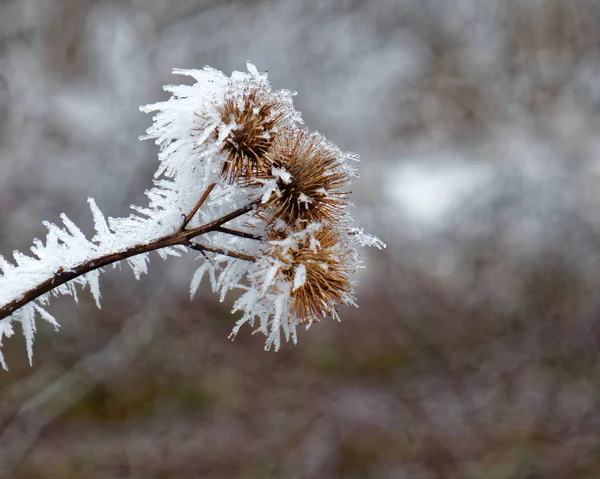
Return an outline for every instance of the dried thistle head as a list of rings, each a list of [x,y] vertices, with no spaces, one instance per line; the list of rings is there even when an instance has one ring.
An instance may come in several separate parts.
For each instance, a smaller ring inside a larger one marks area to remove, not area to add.
[[[348,168],[339,158],[339,153],[320,134],[304,130],[289,130],[278,137],[269,155],[272,159],[274,173],[276,173],[277,189],[262,206],[273,208],[273,217],[282,221],[291,226],[302,226],[308,223],[334,222],[341,217],[343,209],[347,204],[346,198],[349,192],[339,191],[350,184],[350,176]]]
[[[351,278],[355,272],[355,262],[351,259],[355,257],[350,247],[342,241],[342,234],[331,227],[326,227],[321,229],[313,235],[306,234],[291,247],[285,247],[285,240],[274,243],[278,245],[269,252],[280,265],[279,273],[281,280],[291,286],[290,299],[290,314],[304,324],[309,324],[318,321],[328,315],[336,312],[338,306],[343,303],[352,302],[352,285]]]
[[[309,325],[329,315],[336,316],[339,304],[354,304],[353,291],[361,262],[358,248],[367,245],[383,247],[381,242],[363,232],[347,212],[348,202],[347,191],[354,174],[350,161],[352,156],[344,153],[318,133],[297,128],[302,121],[292,102],[293,92],[286,90],[272,91],[266,76],[249,63],[247,72],[235,72],[229,77],[211,69],[179,71],[196,79],[195,85],[168,87],[174,94],[170,100],[143,109],[158,112],[147,137],[156,139],[161,148],[159,174],[168,177],[181,190],[177,213],[189,211],[177,233],[189,235],[195,229],[185,228],[189,219],[196,220],[201,241],[187,244],[203,254],[205,260],[192,278],[191,291],[195,291],[205,273],[209,274],[212,286],[223,298],[232,289],[243,290],[234,304],[233,311],[242,313],[232,332],[233,337],[246,322],[267,336],[266,348],[280,349],[281,336],[296,343],[298,325]],[[164,201],[170,201],[173,196],[169,189]],[[211,233],[203,228],[218,224]]]
[[[269,175],[271,170],[271,161],[267,156],[279,134],[291,125],[291,117],[278,98],[270,95],[260,87],[253,87],[248,89],[242,94],[228,96],[224,102],[216,107],[220,119],[226,128],[230,129],[224,140],[222,151],[226,154],[227,159],[222,168],[222,176],[230,182],[251,182],[255,178],[263,178]]]

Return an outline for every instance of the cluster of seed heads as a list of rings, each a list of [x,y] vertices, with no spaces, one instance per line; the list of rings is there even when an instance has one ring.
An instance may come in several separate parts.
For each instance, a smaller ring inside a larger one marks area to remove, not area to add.
[[[309,324],[335,312],[338,305],[352,294],[351,278],[356,272],[351,263],[352,253],[339,229],[344,220],[351,173],[348,167],[329,142],[318,133],[297,127],[285,109],[258,85],[239,95],[233,96],[217,107],[222,123],[229,131],[221,146],[226,159],[222,169],[222,177],[232,183],[237,183],[246,188],[258,187],[272,181],[276,185],[263,200],[255,214],[266,222],[262,259],[267,264],[278,264],[277,280],[289,284],[291,300],[290,311],[300,322]]]
[[[201,70],[173,70],[196,79],[195,85],[170,85],[164,88],[172,93],[170,100],[140,107],[144,112],[157,112],[143,139],[154,139],[160,150],[153,188],[147,191],[148,207],[133,207],[136,213],[124,218],[105,218],[93,199],[89,199],[96,234],[89,240],[66,215],[60,215],[65,227],[49,223],[46,241],[34,240],[33,257],[14,252],[14,265],[0,256],[0,339],[13,335],[13,322],[21,323],[31,361],[36,315],[59,326],[46,308],[52,295],[64,294],[76,297],[75,284],[88,287],[100,307],[99,273],[106,267],[127,260],[137,278],[146,273],[147,254],[156,250],[164,259],[190,249],[200,252],[204,260],[191,279],[190,290],[192,297],[207,271],[213,289],[223,299],[229,290],[242,289],[233,306],[233,312],[243,312],[232,331],[233,336],[245,322],[267,335],[266,348],[279,349],[282,330],[286,340],[296,341],[296,326],[309,325],[328,316],[336,317],[339,305],[354,304],[354,287],[362,264],[358,246],[385,246],[379,240],[363,232],[349,213],[349,187],[356,174],[349,162],[356,157],[343,152],[317,132],[302,128],[300,115],[294,108],[290,90],[272,91],[266,76],[248,63],[248,73],[234,72],[230,77],[208,67]],[[5,366],[0,349],[0,366]]]

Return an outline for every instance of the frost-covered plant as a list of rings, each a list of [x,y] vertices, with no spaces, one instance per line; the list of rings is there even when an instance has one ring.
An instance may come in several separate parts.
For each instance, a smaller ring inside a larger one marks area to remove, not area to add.
[[[105,218],[93,199],[89,199],[96,233],[90,240],[63,214],[63,227],[45,222],[48,232],[45,244],[36,238],[31,249],[35,257],[14,252],[14,264],[0,257],[0,338],[12,336],[15,321],[21,324],[31,362],[36,315],[59,327],[46,308],[52,295],[65,294],[77,298],[76,285],[87,286],[100,307],[99,273],[107,266],[125,260],[130,265],[136,278],[147,272],[148,252],[156,251],[161,257],[178,256],[189,248],[199,252],[202,263],[191,279],[191,297],[207,273],[213,290],[223,299],[230,289],[243,290],[233,307],[243,315],[233,328],[232,337],[245,322],[267,335],[266,349],[280,347],[280,334],[296,342],[296,326],[309,325],[335,313],[340,304],[354,304],[353,294],[361,264],[357,246],[385,246],[378,239],[363,232],[349,213],[348,187],[356,175],[352,162],[358,157],[342,151],[319,134],[299,127],[301,119],[292,102],[292,91],[272,91],[266,76],[248,63],[248,73],[234,72],[231,77],[207,67],[202,70],[174,70],[175,74],[191,76],[196,82],[190,86],[165,86],[172,96],[168,101],[141,107],[142,111],[156,113],[144,139],[154,139],[159,147],[159,166],[152,189],[147,192],[149,207],[131,207],[136,211],[127,218]],[[0,363],[7,368],[0,351]]]

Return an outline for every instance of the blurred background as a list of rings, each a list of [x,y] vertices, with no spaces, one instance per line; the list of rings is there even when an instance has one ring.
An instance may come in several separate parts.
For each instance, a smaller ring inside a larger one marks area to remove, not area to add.
[[[27,250],[34,237],[44,237],[43,219],[56,222],[64,211],[89,234],[93,225],[86,198],[91,195],[108,216],[128,215],[129,204],[143,204],[157,164],[155,145],[136,141],[152,121],[137,106],[167,98],[160,86],[183,80],[170,74],[172,67],[199,68],[207,64],[227,72],[244,69],[247,59],[268,72],[274,87],[297,90],[296,104],[308,126],[363,157],[353,195],[361,222],[389,245],[385,251],[366,251],[368,267],[358,292],[359,309],[342,309],[342,322],[326,321],[301,334],[298,347],[286,345],[280,353],[263,352],[263,339],[245,328],[233,343],[226,339],[236,318],[229,313],[233,297],[223,304],[205,288],[190,302],[187,288],[196,263],[191,255],[165,263],[154,255],[149,275],[136,282],[129,271],[110,270],[102,276],[104,309],[97,310],[88,292],[81,293],[78,307],[69,298],[55,300],[51,308],[62,324],[59,334],[40,322],[32,369],[28,366],[22,338],[17,334],[3,345],[10,371],[0,373],[0,478],[280,478],[485,479],[600,478],[600,0],[0,0],[0,254]]]

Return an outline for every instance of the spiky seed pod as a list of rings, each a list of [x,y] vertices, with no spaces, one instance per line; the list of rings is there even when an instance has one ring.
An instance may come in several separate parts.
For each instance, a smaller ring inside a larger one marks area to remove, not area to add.
[[[252,183],[254,179],[267,177],[271,170],[271,161],[267,156],[279,134],[291,126],[292,121],[289,112],[283,106],[280,99],[271,95],[259,87],[255,87],[237,96],[232,95],[216,108],[221,120],[226,128],[230,128],[222,147],[222,152],[226,153],[227,159],[222,168],[222,176],[230,182]]]
[[[350,184],[350,173],[348,167],[340,158],[341,153],[318,133],[298,129],[288,130],[278,137],[270,153],[277,180],[277,191],[273,192],[264,206],[273,208],[273,217],[282,220],[288,225],[302,228],[306,223],[319,222],[334,222],[340,218],[347,203],[346,198],[349,193],[340,190]]]
[[[340,304],[353,302],[351,278],[355,272],[354,255],[350,247],[342,241],[342,234],[330,227],[326,227],[317,232],[314,236],[306,235],[291,248],[280,249],[274,248],[270,253],[283,265],[280,271],[281,279],[291,285],[291,295],[290,312],[292,316],[299,319],[301,323],[309,324],[317,321],[335,312]]]

